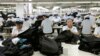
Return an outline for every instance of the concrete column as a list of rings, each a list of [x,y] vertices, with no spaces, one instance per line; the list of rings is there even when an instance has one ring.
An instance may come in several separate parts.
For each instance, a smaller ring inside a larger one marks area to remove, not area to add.
[[[29,15],[32,15],[32,12],[33,8],[32,3],[28,3],[28,11]],[[33,0],[28,0],[31,1]]]
[[[24,4],[16,4],[16,13],[17,17],[23,18],[24,16]]]

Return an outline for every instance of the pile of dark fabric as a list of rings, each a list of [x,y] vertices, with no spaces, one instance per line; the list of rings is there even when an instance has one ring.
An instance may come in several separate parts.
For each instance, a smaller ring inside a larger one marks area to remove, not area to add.
[[[15,26],[15,23],[11,21],[8,21],[4,23],[4,26],[7,27]]]
[[[79,40],[75,37],[79,37],[80,36],[76,36],[69,30],[67,30],[62,32],[55,38],[55,40],[58,46],[58,54],[63,54],[63,48],[61,44],[63,42],[72,44],[70,43],[72,42],[77,43],[75,42]]]
[[[21,40],[15,45],[12,41],[13,38],[9,38],[4,41],[3,41],[2,45],[3,43],[4,47],[0,47],[0,51],[1,49],[0,54],[1,52],[0,56],[4,56],[2,55],[7,56],[33,56],[31,55],[35,52],[33,51],[40,51],[41,53],[49,56],[59,55],[62,53],[59,53],[59,46],[57,42],[58,41],[53,40],[55,39],[50,39],[47,37],[45,37],[41,29],[39,29],[35,27],[30,27],[29,29],[22,33],[17,36],[16,38],[20,38]],[[61,44],[60,45],[61,47]]]
[[[83,34],[81,38],[80,37],[80,42],[79,49],[85,51],[96,54],[99,54],[100,52],[100,38],[97,38],[92,35],[84,36]]]
[[[33,53],[32,45],[26,40],[28,39],[23,39],[21,38],[16,45],[12,42],[12,38],[10,39],[5,40],[2,44],[4,45],[4,47],[0,47],[0,54],[1,52],[0,56],[3,56],[1,55],[6,56],[31,56]]]
[[[3,43],[4,47],[0,47],[0,51],[1,49],[0,54],[1,52],[0,56],[2,55],[7,56],[32,56],[32,55],[34,51],[33,44],[32,44],[34,39],[34,35],[31,35],[36,31],[34,27],[32,28],[30,28],[24,32],[20,34],[16,37],[14,38],[20,38],[19,42],[15,45],[12,41],[13,38],[9,38],[4,41],[3,41],[2,45]]]
[[[59,52],[57,42],[53,39],[47,38],[49,37],[42,36],[39,40],[39,44],[40,48],[39,51],[43,54],[50,56],[58,55],[61,54],[57,52]]]
[[[63,42],[67,43],[76,42],[78,41],[79,36],[78,36],[74,34],[69,30],[65,30],[67,31],[64,31],[59,34],[55,40],[59,42]]]
[[[76,17],[78,13],[79,12],[73,12],[72,15],[75,19]]]
[[[56,40],[55,42],[55,39],[51,39],[47,37],[46,38],[42,30],[37,28],[38,27],[34,28],[36,27],[32,27],[32,28],[29,29],[31,30],[28,30],[17,36],[24,37],[22,36],[29,38],[27,37],[32,37],[28,39],[30,40],[33,47],[34,51],[40,51],[42,54],[51,56],[63,54],[60,52],[63,51],[60,47],[59,49],[59,46]],[[28,34],[28,32],[32,33],[33,34]],[[24,36],[27,35],[29,36]],[[60,45],[61,47],[61,44]]]

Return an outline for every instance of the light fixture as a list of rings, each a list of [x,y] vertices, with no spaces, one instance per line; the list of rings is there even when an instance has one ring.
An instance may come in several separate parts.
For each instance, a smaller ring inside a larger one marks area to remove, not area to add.
[[[38,6],[35,8],[40,9],[47,12],[50,10],[41,6]]]
[[[56,10],[60,8],[59,6],[54,6],[52,10]]]

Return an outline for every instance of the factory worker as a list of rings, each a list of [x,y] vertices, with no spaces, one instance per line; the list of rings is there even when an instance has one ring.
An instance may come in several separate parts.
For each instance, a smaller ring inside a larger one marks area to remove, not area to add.
[[[98,21],[96,23],[97,27],[96,25],[94,32],[94,36],[100,38],[100,18],[96,20]]]
[[[29,20],[27,19],[29,18],[25,18],[23,23],[23,27],[31,27],[31,24]]]
[[[62,30],[64,31],[68,30],[75,35],[72,36],[74,37],[69,40],[71,40],[73,44],[77,44],[79,39],[79,33],[76,27],[74,26],[73,25],[73,20],[72,19],[68,19],[66,23],[68,24],[65,26],[63,26]]]
[[[89,16],[91,21],[92,25],[94,25],[96,20],[95,14],[88,13]]]
[[[61,22],[61,18],[58,14],[54,14],[51,19],[50,17],[49,19],[51,20],[55,23],[57,23]]]
[[[53,16],[49,18],[54,24],[54,26],[60,26],[62,18],[61,20],[61,18],[58,14],[54,14]],[[60,33],[60,29],[57,29],[57,33],[59,34]],[[54,34],[54,30],[53,28],[53,32]]]
[[[92,26],[90,18],[87,14],[84,18],[84,19],[81,24],[82,28],[82,34],[91,34],[92,32]]]
[[[74,20],[75,25],[78,27],[79,27],[82,21],[81,15],[78,14]]]
[[[23,24],[23,19],[16,19],[15,24],[17,26],[13,27],[12,32],[13,33],[11,33],[13,37],[15,37],[19,34],[27,30],[29,27],[24,27]]]
[[[42,30],[43,28],[43,33],[47,34],[51,34],[52,32],[53,22],[47,17],[49,16],[44,15],[43,17],[44,19],[41,24]]]
[[[76,18],[74,20],[75,23],[83,22],[82,21],[81,15],[78,14]]]
[[[65,26],[63,26],[62,30],[65,31],[66,30],[70,30],[73,34],[78,35],[79,34],[77,29],[74,25],[73,27],[73,20],[72,19],[68,19],[67,21],[67,25]]]
[[[71,19],[72,19],[73,21],[74,17],[70,15],[72,14],[68,14],[66,13],[63,18],[64,20]]]

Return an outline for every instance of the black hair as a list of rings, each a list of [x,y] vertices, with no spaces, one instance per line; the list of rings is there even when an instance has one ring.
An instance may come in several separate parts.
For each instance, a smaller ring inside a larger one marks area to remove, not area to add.
[[[23,21],[17,21],[14,23],[19,24],[23,24]]]
[[[24,18],[25,21],[29,20],[27,19],[29,18]]]
[[[50,14],[49,17],[53,15],[51,14]]]
[[[49,18],[49,16],[47,15],[41,15],[47,18]]]
[[[31,16],[26,16],[29,18]]]
[[[89,20],[91,18],[88,17],[84,18]]]
[[[73,19],[69,18],[65,21],[67,22],[68,20],[72,20],[73,22]]]

